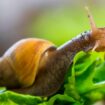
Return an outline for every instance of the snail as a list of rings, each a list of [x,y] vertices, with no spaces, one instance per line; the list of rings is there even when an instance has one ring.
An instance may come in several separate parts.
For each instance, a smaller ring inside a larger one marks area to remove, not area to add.
[[[4,86],[8,89],[19,93],[35,95],[42,96],[49,96],[55,93],[59,89],[62,84],[64,80],[65,75],[69,67],[73,60],[73,57],[80,51],[88,51],[90,50],[101,51],[105,49],[105,28],[97,28],[94,22],[93,18],[89,12],[88,16],[90,20],[91,30],[86,32],[84,32],[75,38],[69,41],[57,48],[54,44],[46,40],[42,39],[33,38],[23,39],[20,41],[16,43],[8,50],[4,54],[0,59],[0,87]]]

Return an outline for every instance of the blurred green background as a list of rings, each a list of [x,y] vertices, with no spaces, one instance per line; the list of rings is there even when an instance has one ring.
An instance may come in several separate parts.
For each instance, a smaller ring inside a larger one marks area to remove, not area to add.
[[[88,17],[87,16],[87,12],[85,10],[85,6],[83,2],[81,3],[83,4],[76,4],[72,6],[63,8],[60,8],[56,10],[48,11],[44,13],[38,18],[37,22],[33,23],[30,29],[30,31],[32,34],[32,36],[43,38],[47,39],[51,41],[57,45],[61,45],[62,44],[68,40],[82,32],[87,31],[85,30],[90,30],[90,26]],[[95,5],[95,0],[93,3],[91,0],[90,4],[88,3],[87,2],[87,6],[89,6],[89,8],[94,18],[95,22],[97,25],[97,27],[101,27],[105,26],[105,14],[104,9],[105,9],[103,5],[101,3],[100,6],[97,2]]]

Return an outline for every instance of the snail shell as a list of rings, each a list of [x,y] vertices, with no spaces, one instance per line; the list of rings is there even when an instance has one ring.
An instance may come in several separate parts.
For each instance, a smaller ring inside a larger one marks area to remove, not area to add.
[[[32,85],[35,80],[35,78],[38,72],[39,72],[38,70],[40,59],[43,53],[45,53],[47,50],[49,48],[53,46],[54,46],[53,43],[50,42],[45,40],[34,38],[27,38],[29,39],[24,39],[20,41],[15,44],[4,54],[3,59],[7,59],[5,60],[9,62],[8,67],[10,64],[14,73],[15,76],[16,74],[16,79],[18,80],[19,84],[21,84],[22,87],[28,87]]]

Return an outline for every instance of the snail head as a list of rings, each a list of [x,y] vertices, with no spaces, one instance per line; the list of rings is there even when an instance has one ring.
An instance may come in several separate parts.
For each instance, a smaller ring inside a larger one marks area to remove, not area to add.
[[[103,28],[97,28],[93,18],[88,8],[89,7],[86,7],[87,13],[88,11],[88,16],[90,23],[91,29],[91,33],[92,37],[95,41],[95,45],[93,49],[93,51],[105,51],[105,27]]]

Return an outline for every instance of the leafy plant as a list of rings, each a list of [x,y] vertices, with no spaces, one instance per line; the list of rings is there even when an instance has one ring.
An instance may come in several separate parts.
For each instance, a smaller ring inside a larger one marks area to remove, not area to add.
[[[83,52],[79,52],[74,58],[73,63],[70,67],[66,76],[65,75],[65,80],[63,85],[62,85],[60,90],[54,95],[49,97],[44,97],[44,98],[37,96],[24,95],[16,93],[10,91],[6,91],[4,87],[4,89],[1,89],[0,96],[0,105],[90,105],[99,100],[101,100],[105,98],[105,75],[104,77],[105,71],[105,67],[104,54],[103,52],[99,53],[95,52],[91,52],[87,53]]]

